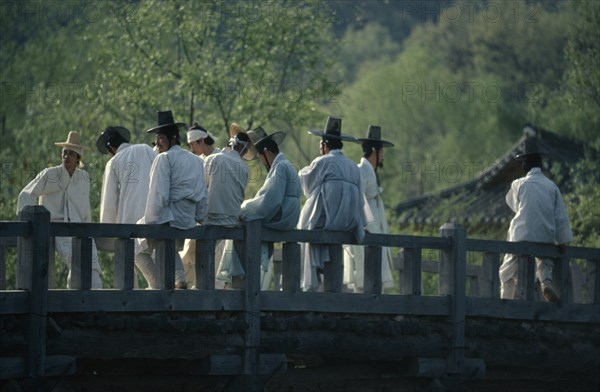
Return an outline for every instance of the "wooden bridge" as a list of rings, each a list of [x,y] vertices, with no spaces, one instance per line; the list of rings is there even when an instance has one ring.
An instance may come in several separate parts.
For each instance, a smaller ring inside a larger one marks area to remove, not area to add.
[[[250,222],[240,228],[200,227],[184,231],[160,225],[115,225],[51,222],[47,210],[39,206],[25,207],[18,222],[0,222],[0,239],[17,238],[17,290],[6,290],[4,252],[0,253],[0,390],[119,391],[241,390],[290,391],[479,390],[538,390],[551,383],[556,390],[596,390],[600,382],[600,248],[568,247],[564,256],[552,245],[469,239],[461,225],[443,224],[439,237],[366,234],[364,294],[343,292],[343,244],[356,243],[350,233],[319,231],[280,232],[261,228],[260,222]],[[246,275],[242,286],[232,290],[214,289],[214,243],[222,238],[240,242]],[[333,260],[325,266],[323,292],[301,292],[300,243],[328,244]],[[134,238],[157,238],[156,260],[162,284],[161,290],[134,290]],[[76,288],[69,290],[49,289],[50,239],[58,236],[74,237],[72,269]],[[90,290],[92,238],[115,238],[113,289]],[[175,243],[184,238],[197,239],[196,290],[174,290]],[[533,255],[555,258],[555,283],[561,299],[560,303],[541,302],[534,283]],[[260,241],[282,244],[276,290],[260,291]],[[500,300],[498,274],[501,253],[520,254],[517,300]],[[398,266],[399,294],[382,294],[380,246],[401,248]],[[436,295],[423,295],[422,276],[435,272],[438,282]]]

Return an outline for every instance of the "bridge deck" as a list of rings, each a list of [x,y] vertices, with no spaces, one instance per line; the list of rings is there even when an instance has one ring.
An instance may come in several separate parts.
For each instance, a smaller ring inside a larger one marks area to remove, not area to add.
[[[511,374],[539,372],[538,378],[568,384],[570,379],[596,386],[600,359],[600,279],[597,273],[600,249],[571,247],[562,256],[552,245],[467,239],[463,227],[449,224],[442,226],[440,238],[368,234],[365,240],[366,252],[365,294],[344,293],[342,282],[342,245],[355,243],[349,233],[302,231],[279,232],[262,229],[257,221],[238,228],[199,227],[186,231],[150,225],[117,225],[54,223],[42,207],[27,207],[19,222],[0,222],[0,238],[18,237],[17,290],[0,290],[0,380],[51,380],[59,374],[70,373],[82,376],[91,367],[99,367],[114,375],[124,366],[149,371],[158,376],[172,370],[172,362],[179,363],[181,381],[190,377],[214,390],[234,379],[267,390],[273,385],[301,388],[312,383],[293,381],[296,374],[320,374],[318,369],[329,368],[350,390],[363,384],[351,380],[368,379],[384,388],[389,379],[432,383],[438,380],[475,383],[479,380],[502,379],[502,369],[510,369]],[[214,290],[214,244],[219,238],[240,241],[246,277],[237,290]],[[133,238],[156,238],[159,243],[156,262],[162,272],[162,290],[133,290]],[[56,236],[75,236],[73,266],[78,290],[49,289],[50,238]],[[300,287],[300,242],[328,245],[333,256],[324,273],[324,292],[301,292]],[[115,280],[113,289],[91,290],[91,238],[115,238]],[[190,238],[198,240],[196,279],[202,290],[173,290],[175,239]],[[259,285],[259,241],[281,242],[281,283],[275,290],[261,291]],[[556,259],[555,279],[561,303],[540,302],[533,280],[534,264],[528,261],[532,254]],[[499,300],[497,270],[501,254],[508,252],[520,255],[518,300]],[[400,294],[381,294],[380,245],[402,248],[397,266]],[[423,295],[422,273],[437,273],[438,285],[436,295]],[[433,251],[439,254],[438,260],[423,260],[424,253]],[[467,254],[480,254],[478,263],[467,263]],[[157,390],[170,390],[157,381]],[[2,257],[0,272],[6,271]],[[235,390],[235,380],[228,388]]]

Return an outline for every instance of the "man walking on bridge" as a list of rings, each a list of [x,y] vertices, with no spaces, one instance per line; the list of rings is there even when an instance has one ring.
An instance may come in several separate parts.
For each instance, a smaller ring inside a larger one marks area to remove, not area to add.
[[[566,210],[561,193],[556,184],[542,174],[542,153],[537,144],[537,138],[528,138],[525,142],[524,152],[514,157],[522,161],[522,166],[527,175],[512,182],[511,187],[506,196],[506,201],[509,207],[516,213],[511,221],[507,241],[526,241],[558,244],[560,253],[565,253],[565,244],[571,241],[573,237]],[[518,255],[506,254],[499,272],[501,284],[501,299],[513,299],[516,292],[518,264]],[[554,264],[550,258],[536,258],[536,277],[540,283],[543,296],[547,301],[556,302],[559,298],[552,285],[552,272]]]

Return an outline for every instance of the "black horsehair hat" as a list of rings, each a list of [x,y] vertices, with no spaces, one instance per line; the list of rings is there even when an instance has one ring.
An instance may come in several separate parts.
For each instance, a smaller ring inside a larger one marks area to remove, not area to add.
[[[322,137],[326,139],[330,139],[348,141],[357,141],[354,137],[346,135],[341,135],[341,128],[342,120],[339,118],[329,116],[327,119],[325,127],[325,131],[313,130],[309,130],[308,133],[314,135]]]
[[[541,158],[549,154],[540,146],[537,138],[535,136],[531,137],[527,137],[524,142],[522,152],[513,157],[518,160],[523,160],[537,156]]]
[[[247,133],[251,141],[255,145],[256,150],[260,151],[264,143],[268,140],[273,140],[278,146],[282,143],[286,136],[286,133],[282,131],[278,131],[268,135],[261,125],[253,130],[248,131]]]
[[[130,140],[130,133],[128,129],[124,127],[120,126],[109,126],[105,128],[98,138],[96,144],[98,151],[102,154],[108,154],[107,145],[108,141],[113,135],[118,135],[128,143]]]
[[[392,147],[395,145],[388,141],[381,139],[381,127],[374,125],[369,125],[365,138],[357,138],[356,141],[357,143],[374,142],[380,143],[382,147]]]
[[[149,129],[145,132],[149,133],[166,134],[168,135],[179,134],[179,130],[181,129],[185,130],[186,124],[182,122],[174,122],[173,113],[170,110],[166,111],[157,111],[157,126]]]

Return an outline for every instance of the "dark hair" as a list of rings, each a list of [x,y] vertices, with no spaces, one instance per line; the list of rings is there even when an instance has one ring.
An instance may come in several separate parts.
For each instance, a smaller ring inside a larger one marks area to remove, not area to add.
[[[522,166],[522,167],[527,174],[532,168],[538,167],[541,168],[542,166],[542,159],[541,155],[535,154],[527,156],[523,159]]]
[[[270,139],[261,142],[255,146],[258,151],[261,152],[265,149],[269,151],[270,151],[276,155],[279,153],[279,148],[277,144],[274,140]]]
[[[208,145],[212,145],[216,142],[215,141],[209,134],[205,139],[204,137],[204,143]]]
[[[111,147],[115,149],[115,150],[119,148],[120,145],[127,142],[128,141],[124,138],[118,133],[113,133],[112,135],[108,137],[106,144],[107,147]]]
[[[337,139],[333,139],[324,137],[323,140],[324,143],[326,143],[330,150],[338,149],[342,149],[343,145],[343,144],[342,140]]]
[[[363,157],[368,159],[371,155],[373,151],[373,147],[376,151],[380,151],[382,148],[381,142],[371,141],[366,141],[362,143],[362,145]]]

